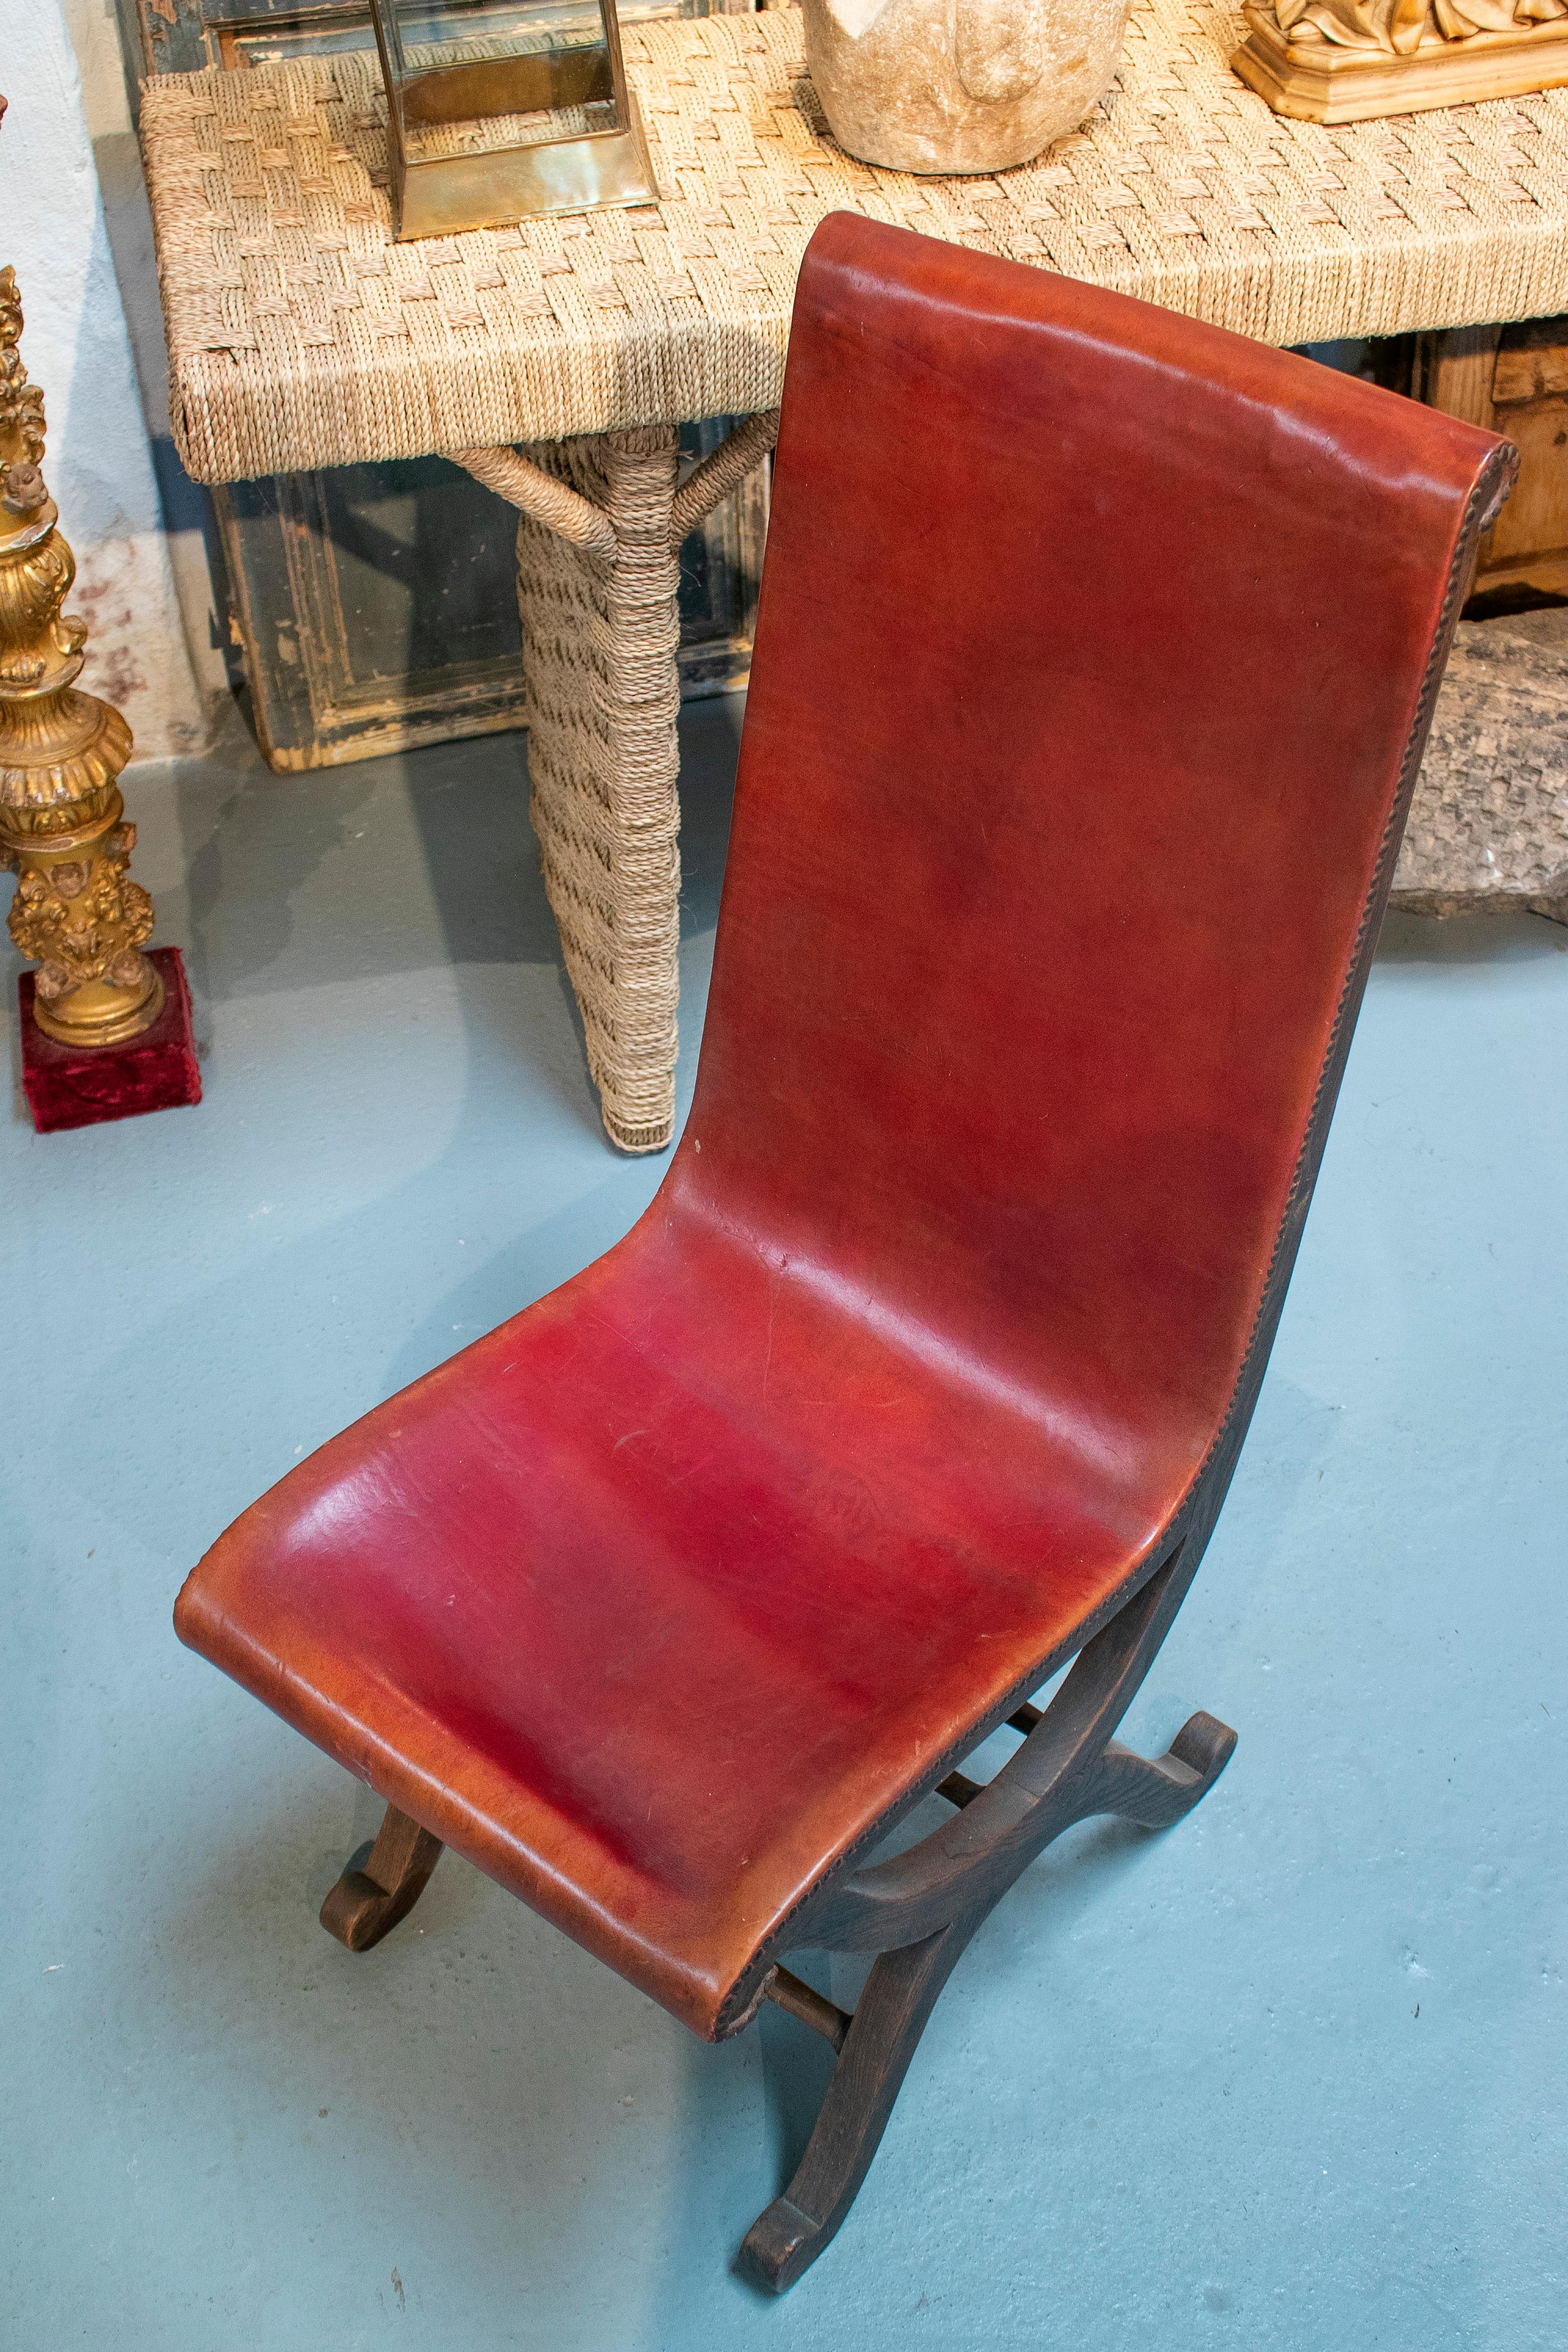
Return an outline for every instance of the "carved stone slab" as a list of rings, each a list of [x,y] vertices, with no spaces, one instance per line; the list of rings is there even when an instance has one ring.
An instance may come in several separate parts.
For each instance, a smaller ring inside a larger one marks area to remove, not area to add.
[[[1568,608],[1458,625],[1395,874],[1392,903],[1409,911],[1442,916],[1487,910],[1534,911],[1568,924]]]

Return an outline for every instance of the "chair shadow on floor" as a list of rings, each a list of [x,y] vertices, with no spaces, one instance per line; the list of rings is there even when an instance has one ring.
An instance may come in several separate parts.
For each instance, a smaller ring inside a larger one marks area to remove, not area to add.
[[[372,1951],[350,1955],[318,1925],[321,1892],[362,1841],[355,1783],[310,1772],[279,1774],[280,1797],[237,1838],[190,1847],[155,1923],[160,1948],[177,1954],[183,2063],[207,2077],[199,2093],[205,2112],[246,2117],[250,2164],[302,2166],[342,2233],[370,2242],[388,2224],[420,2229],[439,2246],[441,2266],[471,2280],[474,2297],[500,2305],[542,2272],[560,2296],[562,2324],[596,2284],[612,2210],[663,2175],[646,2149],[660,2081],[685,2036],[678,2024],[458,1857],[446,1854],[419,1910]],[[722,2108],[737,2053],[720,2051],[706,2119]],[[166,1992],[165,1964],[148,1958],[147,2011]],[[268,2157],[267,2137],[282,2129],[285,2147]]]
[[[368,1953],[346,1953],[316,1923],[321,1893],[374,1826],[380,1806],[359,1784],[310,1766],[279,1777],[285,1794],[237,1839],[192,1854],[157,1927],[162,1949],[180,1953],[181,2037],[195,2065],[221,2071],[207,2091],[228,2114],[296,2114],[312,2136],[290,2160],[358,2178],[349,2198],[367,2230],[407,2210],[425,2215],[480,2294],[514,2295],[521,2274],[547,2267],[563,2319],[598,2286],[606,2227],[647,2247],[644,2343],[674,2346],[693,2312],[738,2290],[729,2267],[750,2220],[789,2177],[809,2134],[832,2061],[825,2044],[775,2009],[765,2010],[759,2027],[717,2048],[694,2042],[673,2020],[453,1854],[445,1855],[420,1908]],[[1049,1967],[1063,1932],[1135,1869],[1152,1833],[1104,1822],[1083,1826],[1037,1863],[983,1930],[962,1965],[969,1977]],[[892,2140],[934,2137],[920,2109],[950,2112],[963,2012],[940,2009],[893,2126]],[[820,1990],[852,1999],[854,1962],[805,1954],[794,1963]],[[862,2202],[866,2222],[885,2235],[901,2225],[879,2197],[875,2170]],[[1051,2027],[1042,2010],[1039,2048],[1028,2062],[1048,2094]],[[943,1816],[931,1800],[900,1827],[900,1843]],[[633,2225],[626,2209],[641,2196],[661,2208]],[[326,2107],[331,2133],[310,2124]]]

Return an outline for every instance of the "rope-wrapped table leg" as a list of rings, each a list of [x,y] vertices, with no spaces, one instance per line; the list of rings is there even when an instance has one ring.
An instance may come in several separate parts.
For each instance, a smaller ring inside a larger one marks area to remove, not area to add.
[[[678,436],[674,426],[658,425],[516,450],[458,450],[456,460],[521,509],[517,554],[533,822],[570,977],[584,1021],[589,1063],[609,1138],[627,1152],[660,1150],[673,1135],[679,969],[678,740],[679,552],[681,541],[766,454],[777,434],[777,411],[747,418],[677,490]]]
[[[613,552],[574,543],[525,512],[518,533],[518,580],[526,688],[532,822],[542,847],[544,880],[584,1023],[589,1064],[610,1139],[626,1151],[659,1150],[673,1133],[679,981],[678,719],[678,556],[670,529],[677,478],[677,431],[658,425],[531,450],[529,458],[600,508],[615,528]]]

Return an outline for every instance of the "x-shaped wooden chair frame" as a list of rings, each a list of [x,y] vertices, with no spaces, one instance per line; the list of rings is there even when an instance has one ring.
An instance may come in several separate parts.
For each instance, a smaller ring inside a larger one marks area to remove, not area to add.
[[[1123,1747],[1113,1735],[1150,1669],[1194,1576],[1224,1486],[1218,1487],[1201,1530],[1193,1523],[1156,1570],[1083,1648],[1061,1688],[1045,1710],[1025,1704],[1005,1717],[1024,1741],[1007,1765],[984,1786],[952,1769],[918,1790],[900,1812],[933,1791],[958,1808],[960,1817],[893,1858],[856,1868],[821,1888],[793,1923],[790,1948],[878,1955],[853,2014],[840,2010],[779,1964],[772,1965],[734,2031],[743,2030],[769,2000],[831,2042],[837,2060],[805,2152],[786,2189],[758,2217],[741,2247],[741,2265],[757,2284],[776,2294],[793,2284],[833,2239],[848,2212],[879,2147],[913,2054],[944,1984],[975,1931],[1032,1861],[1068,1827],[1094,1815],[1115,1815],[1153,1831],[1173,1825],[1205,1795],[1230,1759],[1237,1735],[1208,1713],[1194,1714],[1163,1756],[1148,1759]],[[326,1896],[321,1923],[352,1952],[371,1948],[411,1911],[443,1853],[440,1840],[392,1806],[363,1867],[349,1866]],[[878,1825],[885,1836],[900,1815]]]

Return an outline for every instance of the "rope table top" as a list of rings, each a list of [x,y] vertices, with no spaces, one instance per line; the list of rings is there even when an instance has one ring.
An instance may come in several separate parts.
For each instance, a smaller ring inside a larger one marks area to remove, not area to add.
[[[829,139],[802,62],[802,21],[795,10],[647,22],[623,34],[664,201],[642,209],[552,218],[398,246],[391,238],[383,100],[374,57],[362,53],[149,80],[141,116],[170,345],[174,434],[189,473],[205,483],[771,408],[778,404],[795,273],[811,231],[827,212],[847,208],[1127,292],[1279,345],[1568,311],[1568,90],[1332,129],[1279,119],[1226,69],[1240,21],[1206,0],[1139,0],[1118,80],[1086,124],[1034,163],[988,179],[923,179],[858,164]]]

